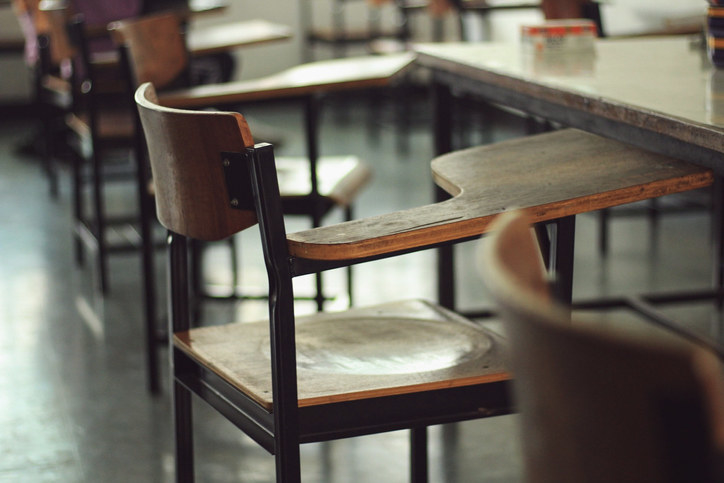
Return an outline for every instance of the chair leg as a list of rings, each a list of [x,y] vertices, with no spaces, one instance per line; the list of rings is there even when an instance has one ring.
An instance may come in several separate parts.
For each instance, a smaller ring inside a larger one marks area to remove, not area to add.
[[[648,202],[649,205],[648,210],[648,214],[651,227],[651,232],[655,234],[658,229],[660,218],[660,212],[661,212],[659,200],[658,198],[651,198]]]
[[[175,450],[176,472],[176,481],[179,483],[192,483],[194,479],[193,446],[191,393],[185,388],[178,381],[174,381],[174,408],[175,438],[176,446]]]
[[[188,290],[189,276],[187,239],[169,231],[168,263],[167,268],[170,294],[169,303],[169,336],[168,340],[172,372],[172,385],[173,417],[175,436],[175,448],[176,480],[180,483],[192,483],[194,479],[193,450],[193,433],[191,392],[176,379],[176,374],[182,370],[183,360],[177,360],[173,340],[173,334],[178,331],[185,331],[189,329],[189,295]]]
[[[548,233],[548,228],[546,223],[537,223],[534,227],[538,243],[543,260],[544,266],[548,269],[550,268],[551,248],[551,242],[550,237]]]
[[[348,303],[349,307],[352,307],[354,305],[353,294],[353,267],[350,265],[346,267],[347,281]],[[347,222],[353,219],[353,208],[348,205],[345,209],[345,218]]]
[[[316,293],[314,298],[317,306],[317,311],[323,311],[325,299],[323,287],[323,281],[321,272],[320,273],[315,274],[315,289]]]
[[[724,177],[717,176],[714,184],[712,197],[713,201],[712,212],[712,225],[713,259],[713,265],[714,269],[713,278],[714,289],[718,291],[717,302],[716,308],[721,311],[724,306],[724,297],[722,297],[722,291],[724,288],[724,219],[722,218],[724,215]]]
[[[227,239],[227,243],[229,247],[230,258],[231,276],[231,290],[230,295],[232,298],[236,296],[237,288],[240,284],[238,267],[239,267],[239,254],[236,246],[235,239],[233,236]]]
[[[279,451],[276,455],[276,479],[277,483],[301,483],[301,473],[299,453],[299,448],[297,443],[296,448],[297,449],[289,448],[289,451]]]
[[[93,150],[92,161],[93,199],[92,201],[94,209],[95,225],[95,235],[97,246],[97,259],[99,274],[99,289],[102,294],[107,294],[109,289],[108,282],[107,254],[106,233],[106,223],[104,207],[102,186],[103,176],[100,157],[94,145]]]
[[[410,450],[411,464],[410,481],[413,483],[423,483],[428,481],[428,477],[427,436],[427,427],[424,426],[420,427],[413,427],[410,431]]]
[[[157,334],[156,326],[157,322],[156,295],[156,281],[154,257],[154,244],[152,231],[153,201],[149,194],[145,192],[145,181],[146,177],[145,170],[139,162],[138,173],[138,183],[140,208],[139,219],[141,238],[142,285],[143,294],[146,337],[145,343],[146,347],[148,388],[152,395],[156,395],[160,392],[159,361],[158,353],[160,340]]]
[[[202,259],[203,255],[203,243],[196,240],[190,240],[190,261],[191,293],[190,297],[191,301],[191,321],[192,326],[198,326],[201,319],[201,306],[203,299]]]
[[[550,261],[550,268],[555,275],[556,284],[555,287],[557,296],[562,303],[570,305],[572,300],[573,278],[573,262],[575,234],[575,215],[558,219],[555,222],[555,237],[552,243],[552,251]]]
[[[81,267],[84,263],[84,249],[80,234],[77,228],[80,223],[82,223],[83,212],[82,175],[83,158],[77,153],[72,153],[73,189],[73,214],[76,225],[74,242],[75,246],[76,264]]]
[[[608,255],[609,243],[609,229],[610,213],[609,209],[603,209],[598,211],[599,223],[599,254],[604,258]]]
[[[41,120],[42,126],[41,132],[44,139],[42,141],[42,156],[43,168],[49,181],[49,191],[52,199],[58,199],[59,191],[59,183],[55,156],[58,154],[57,139],[58,134],[53,126],[54,118],[53,114],[49,108],[40,107],[39,111],[44,119]]]

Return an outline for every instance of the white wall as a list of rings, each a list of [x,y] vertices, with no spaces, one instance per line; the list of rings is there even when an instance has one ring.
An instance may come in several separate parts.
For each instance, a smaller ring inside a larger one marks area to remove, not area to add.
[[[301,56],[301,38],[298,33],[300,28],[298,10],[298,1],[294,0],[229,0],[229,8],[221,15],[213,14],[197,17],[191,26],[204,27],[247,19],[263,19],[290,26],[295,31],[292,40],[245,48],[237,53],[239,59],[240,73],[241,78],[252,78],[272,73],[281,69],[298,63]]]
[[[17,100],[22,101],[29,98],[32,87],[32,79],[30,75],[30,71],[26,67],[21,54],[4,54],[0,56],[0,102],[4,102]],[[15,15],[9,7],[4,7],[0,9],[0,37],[22,39],[22,33],[17,22]]]

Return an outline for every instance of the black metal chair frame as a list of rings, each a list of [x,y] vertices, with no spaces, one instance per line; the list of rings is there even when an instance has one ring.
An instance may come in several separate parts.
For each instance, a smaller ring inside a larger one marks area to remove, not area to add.
[[[193,470],[190,391],[198,395],[269,451],[277,455],[277,481],[299,481],[299,444],[409,428],[413,429],[412,440],[413,481],[424,481],[427,473],[425,426],[509,413],[508,385],[505,381],[483,388],[468,387],[438,390],[423,394],[395,396],[369,401],[354,401],[299,408],[297,402],[296,379],[296,357],[294,347],[294,297],[292,278],[358,263],[400,255],[396,253],[361,260],[318,261],[295,258],[289,255],[283,218],[284,210],[279,195],[272,145],[259,144],[241,153],[222,153],[222,158],[231,161],[226,174],[231,206],[256,210],[269,274],[273,380],[274,408],[271,414],[173,346],[174,390],[177,430],[177,475],[180,481],[190,481]],[[189,279],[187,238],[174,233],[169,233],[169,254],[171,302],[170,332],[190,330],[191,325],[188,292]],[[234,195],[253,192],[253,199]],[[404,252],[428,249],[433,245]]]
[[[153,220],[155,216],[155,202],[147,187],[151,176],[146,160],[146,148],[140,121],[136,114],[135,150],[137,161],[136,178],[139,208],[138,223],[141,236],[142,284],[145,322],[148,381],[150,393],[156,394],[160,391],[158,346],[166,343],[167,337],[156,329],[158,318],[154,253],[158,246],[153,237]],[[312,227],[321,226],[323,218],[335,205],[319,195],[317,183],[317,167],[319,156],[319,124],[321,95],[312,94],[300,97],[288,97],[282,100],[288,103],[302,103],[304,111],[304,128],[308,159],[310,164],[311,192],[305,198],[282,199],[283,212],[288,215],[311,216]],[[211,295],[202,288],[201,264],[201,246],[194,240],[190,245],[191,249],[190,273],[192,278],[192,291],[193,297],[192,312],[197,320],[201,301],[205,299],[235,301],[260,298],[232,292],[228,295]],[[119,48],[120,62],[131,93],[135,90],[129,52],[122,44]],[[322,279],[318,274],[315,281],[315,295],[311,297],[298,296],[298,299],[310,299],[315,302],[318,310],[322,310],[323,304],[327,299],[324,294]],[[173,83],[173,87],[191,85],[188,69]],[[347,267],[347,291],[352,305],[353,280],[351,267]],[[344,220],[352,220],[354,215],[352,204],[344,207]],[[215,105],[216,108],[238,109],[238,105]],[[236,253],[232,246],[231,258],[236,261]],[[128,95],[135,111],[133,96]],[[232,262],[232,267],[236,268],[236,263]]]
[[[68,28],[69,35],[79,53],[79,58],[74,60],[80,63],[84,72],[83,79],[76,79],[75,93],[73,103],[76,108],[81,106],[88,111],[88,122],[89,136],[72,135],[69,142],[73,155],[73,209],[75,224],[74,228],[77,262],[82,265],[85,257],[84,253],[86,246],[95,252],[98,268],[98,291],[105,295],[109,291],[108,257],[111,253],[132,251],[138,249],[137,245],[130,241],[117,244],[110,244],[107,238],[107,231],[110,227],[131,225],[135,220],[135,216],[131,214],[114,217],[107,216],[104,203],[103,186],[106,178],[110,178],[104,169],[103,153],[115,149],[127,150],[130,157],[134,151],[134,139],[124,139],[117,143],[101,143],[98,139],[99,94],[94,81],[96,73],[94,65],[90,58],[83,16],[79,15],[69,20]],[[115,179],[131,180],[133,162],[130,158],[123,170],[111,176]],[[91,186],[91,217],[86,216],[84,208],[85,204],[84,187],[90,180]],[[90,164],[90,173],[85,173],[84,166]]]
[[[56,157],[60,156],[60,142],[65,136],[64,122],[63,118],[65,114],[72,111],[74,94],[70,92],[56,92],[44,86],[44,80],[56,70],[52,64],[50,50],[50,37],[46,34],[40,34],[37,39],[38,45],[38,60],[33,70],[33,77],[35,96],[33,101],[40,119],[41,132],[43,137],[41,146],[43,161],[43,169],[48,177],[50,196],[55,199],[59,196],[59,186],[58,169],[56,165]],[[74,88],[75,79],[67,79],[70,88]]]

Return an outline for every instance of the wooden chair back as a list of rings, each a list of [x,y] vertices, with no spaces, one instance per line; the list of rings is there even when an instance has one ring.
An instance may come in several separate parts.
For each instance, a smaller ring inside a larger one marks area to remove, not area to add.
[[[148,82],[152,83],[159,90],[166,88],[188,74],[189,58],[183,31],[183,19],[178,15],[171,13],[163,13],[135,19],[113,22],[109,27],[115,43],[123,46],[127,49],[131,72],[135,79],[135,86]]]
[[[224,171],[225,153],[241,153],[254,144],[251,133],[244,117],[240,113],[226,112],[188,111],[166,108],[158,105],[155,90],[152,84],[144,83],[136,92],[135,97],[148,148],[153,178],[155,182],[157,214],[162,225],[173,232],[198,240],[217,240],[225,238],[256,223],[256,214],[253,208],[243,210],[233,208],[227,191]]]
[[[724,395],[722,375],[716,358],[708,352],[692,346],[657,343],[607,331],[591,323],[569,322],[564,309],[556,306],[539,289],[545,284],[537,265],[537,249],[524,216],[507,213],[498,218],[493,235],[482,250],[483,276],[505,320],[510,340],[516,404],[521,413],[521,426],[527,482],[695,482],[715,481],[715,452],[721,451],[724,431]]]
[[[77,55],[77,51],[70,38],[67,29],[70,16],[68,7],[62,2],[57,2],[41,8],[36,12],[36,27],[40,35],[47,35],[50,55],[48,59],[50,66],[56,67],[71,60]]]

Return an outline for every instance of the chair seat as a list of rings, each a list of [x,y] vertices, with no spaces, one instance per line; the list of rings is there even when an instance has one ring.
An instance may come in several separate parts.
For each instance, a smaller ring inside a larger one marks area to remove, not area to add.
[[[431,303],[417,299],[334,313],[315,314],[296,318],[298,397],[300,407],[418,392],[506,380],[511,379],[505,364],[505,341],[501,336]],[[208,368],[270,411],[272,407],[268,323],[264,321],[198,328],[174,334],[174,345]]]
[[[317,162],[317,169],[318,191],[320,195],[331,200],[337,205],[346,206],[351,203],[359,192],[370,180],[372,176],[371,167],[355,156],[330,156],[320,158]],[[303,157],[276,157],[277,169],[280,192],[283,198],[302,197],[307,196],[312,191],[311,186],[310,165],[308,159]]]

